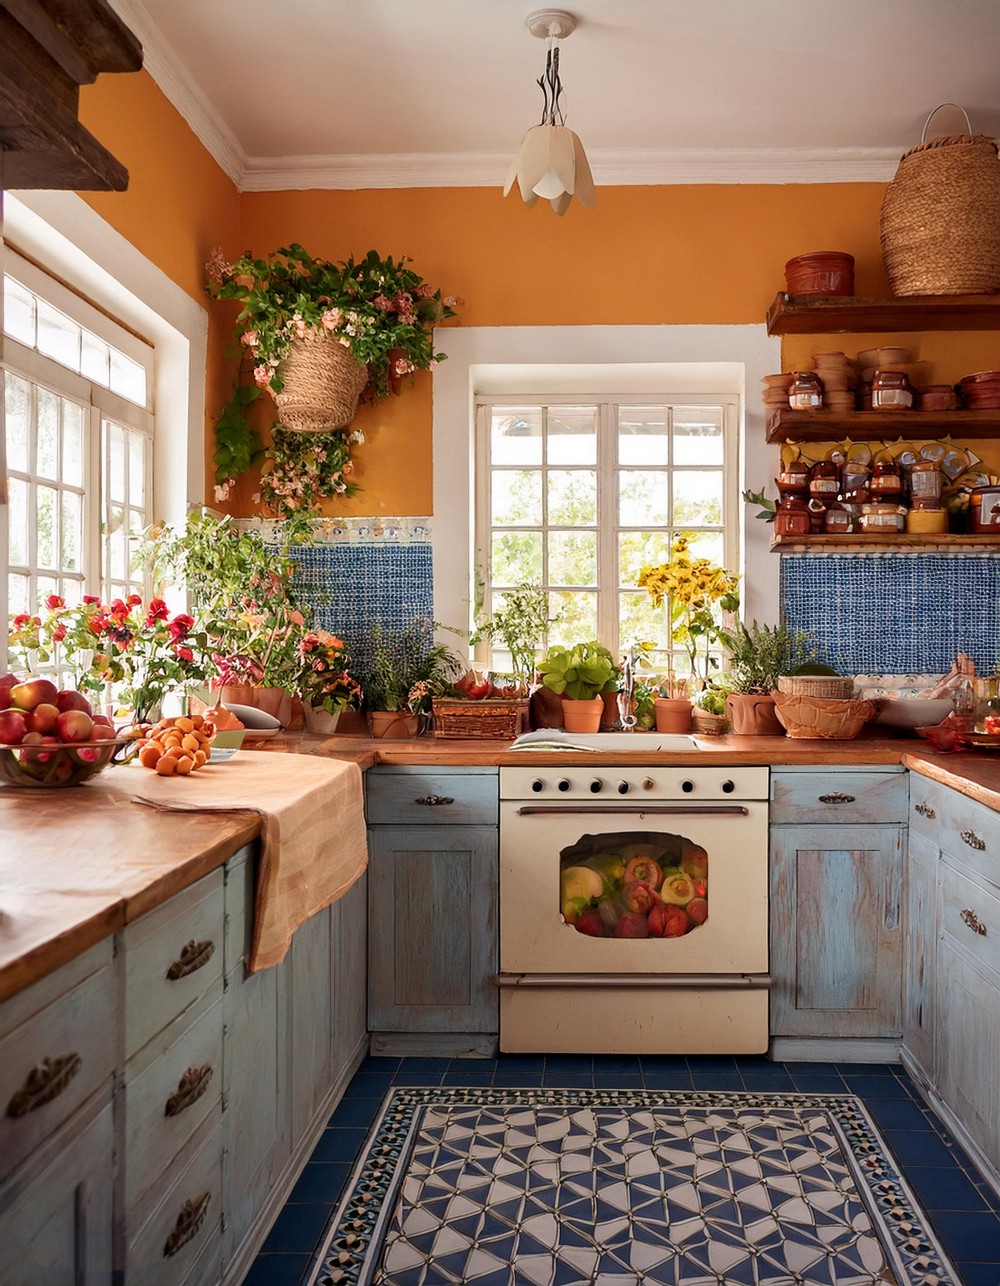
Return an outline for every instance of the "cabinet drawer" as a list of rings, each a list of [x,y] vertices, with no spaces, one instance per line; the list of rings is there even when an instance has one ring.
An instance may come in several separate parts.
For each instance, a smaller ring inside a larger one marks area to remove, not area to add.
[[[984,879],[1000,886],[1000,814],[954,790],[943,791],[942,822],[940,833],[940,847],[954,856]]]
[[[113,970],[110,961],[7,1032],[0,1045],[0,1178],[12,1172],[29,1154],[103,1084],[110,1088],[118,1050]]]
[[[190,1160],[171,1178],[161,1200],[126,1248],[125,1281],[150,1286],[197,1286],[216,1281],[221,1272],[221,1135],[218,1128],[212,1130]]]
[[[124,939],[126,968],[125,993],[126,1058],[142,1048],[154,1035],[206,993],[223,974],[223,873],[220,868],[125,929]]]
[[[950,937],[981,965],[1000,978],[1000,900],[995,889],[990,890],[972,878],[946,858],[941,864],[940,900],[938,926],[939,932]]]
[[[772,771],[770,818],[771,824],[880,823],[904,823],[907,815],[907,782],[905,773],[836,773],[826,772],[788,773]]]
[[[186,1030],[181,1023],[167,1030],[175,1037],[167,1048],[154,1050],[156,1055],[137,1075],[126,1071],[124,1101],[125,1137],[125,1166],[124,1189],[126,1217],[130,1222],[138,1199],[166,1169],[205,1119],[220,1110],[222,1087],[222,1008],[220,983],[218,999]]]
[[[470,824],[497,825],[499,809],[499,785],[496,771],[473,773],[383,773],[375,770],[368,773],[366,779],[367,819],[370,825],[382,823],[415,825]]]
[[[909,797],[910,801],[909,824],[911,831],[922,835],[936,842],[940,836],[943,819],[945,788],[915,771],[909,773]]]

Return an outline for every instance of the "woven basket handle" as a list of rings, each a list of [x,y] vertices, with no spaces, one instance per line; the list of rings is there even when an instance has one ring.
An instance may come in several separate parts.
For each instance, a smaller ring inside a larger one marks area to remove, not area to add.
[[[969,135],[974,134],[969,116],[965,109],[956,103],[947,102],[938,105],[929,113],[924,123],[921,135],[921,146],[926,142],[926,135],[928,127],[934,115],[944,107],[952,107],[961,112],[965,119],[967,126],[967,131]]]

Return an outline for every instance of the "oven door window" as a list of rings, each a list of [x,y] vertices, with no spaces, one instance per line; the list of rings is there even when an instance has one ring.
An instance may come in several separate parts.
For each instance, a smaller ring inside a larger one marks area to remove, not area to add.
[[[709,915],[709,854],[703,846],[685,835],[663,832],[629,831],[598,835],[585,835],[560,852],[560,912],[562,921],[587,936],[629,939],[682,937],[704,925]]]

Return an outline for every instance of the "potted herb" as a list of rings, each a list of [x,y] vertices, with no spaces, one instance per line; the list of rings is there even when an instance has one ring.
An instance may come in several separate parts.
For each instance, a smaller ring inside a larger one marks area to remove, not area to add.
[[[774,626],[759,625],[755,619],[750,625],[740,622],[720,635],[728,653],[727,683],[730,690],[725,702],[725,711],[734,733],[742,735],[784,735],[784,730],[775,713],[772,692],[778,687],[778,677],[797,667],[805,658],[806,635],[789,631],[784,622]]]
[[[538,671],[543,685],[562,698],[563,723],[567,731],[584,732],[598,732],[604,707],[600,694],[615,691],[618,673],[613,656],[609,650],[595,640],[568,647],[553,646],[539,664]]]
[[[504,592],[501,603],[489,619],[481,623],[471,637],[472,644],[485,639],[509,653],[512,677],[519,697],[528,697],[535,674],[537,654],[549,628],[559,618],[550,618],[548,595],[537,583],[523,582]]]
[[[419,727],[419,716],[431,714],[433,698],[451,691],[451,680],[463,667],[461,661],[451,648],[433,641],[433,622],[426,620],[415,621],[391,635],[381,621],[376,620],[371,627],[371,653],[360,681],[373,737],[415,736]]]

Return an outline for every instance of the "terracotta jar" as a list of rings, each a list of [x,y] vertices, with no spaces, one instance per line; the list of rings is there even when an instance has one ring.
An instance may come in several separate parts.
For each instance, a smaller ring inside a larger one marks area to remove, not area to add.
[[[775,704],[774,697],[768,694],[743,694],[731,693],[726,698],[725,711],[730,723],[732,732],[737,735],[767,735],[784,736],[786,731],[775,715]]]
[[[907,375],[902,372],[894,371],[876,370],[872,380],[872,410],[900,410],[911,409],[914,401],[914,394]]]
[[[904,491],[903,476],[899,465],[889,459],[881,459],[874,462],[869,487],[873,500],[891,502],[897,502],[902,498]]]
[[[840,467],[833,460],[824,460],[815,464],[810,472],[809,491],[810,498],[828,502],[839,494],[841,487]]]
[[[656,731],[666,733],[684,733],[690,731],[693,708],[691,700],[684,698],[668,698],[656,697],[654,701]]]
[[[786,285],[789,295],[843,296],[854,296],[854,257],[848,253],[835,251],[817,251],[796,256],[785,264]]]
[[[807,503],[803,498],[797,496],[789,495],[783,498],[776,512],[774,525],[775,535],[784,536],[799,536],[807,534],[810,528],[810,518]]]
[[[781,498],[792,495],[805,497],[808,491],[810,478],[810,468],[802,459],[796,459],[781,470],[775,480]]]
[[[821,409],[823,402],[823,385],[818,375],[814,371],[795,372],[795,377],[789,389],[789,405],[792,410],[811,411]]]

